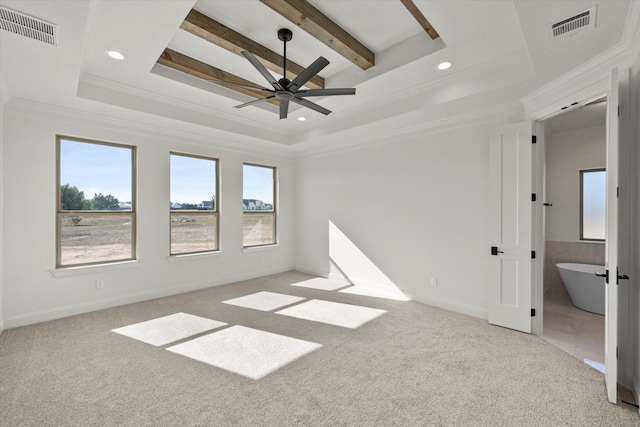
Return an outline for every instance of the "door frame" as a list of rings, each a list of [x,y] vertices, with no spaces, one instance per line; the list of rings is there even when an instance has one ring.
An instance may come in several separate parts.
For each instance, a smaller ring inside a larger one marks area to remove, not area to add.
[[[608,98],[610,89],[610,75],[606,76],[594,83],[587,85],[579,90],[553,98],[548,104],[527,114],[527,118],[534,123],[534,133],[537,137],[537,141],[541,144],[534,152],[532,191],[541,195],[532,216],[532,241],[537,251],[540,251],[540,262],[534,263],[532,271],[532,308],[536,308],[536,316],[532,318],[532,334],[541,335],[543,331],[543,311],[544,289],[543,280],[544,272],[545,225],[543,208],[545,184],[544,180],[545,168],[544,148],[545,138],[544,121],[557,115],[590,102],[604,97]]]
[[[534,133],[542,144],[534,154],[532,191],[542,195],[540,203],[541,208],[544,198],[544,150],[540,150],[544,145],[544,125],[543,121],[561,113],[580,106],[597,99],[605,97],[608,103],[611,98],[611,76],[608,72],[607,75],[596,81],[581,87],[573,86],[573,91],[569,90],[559,94],[552,95],[548,92],[549,98],[546,103],[541,97],[532,102],[533,98],[529,99],[530,105],[537,104],[537,110],[527,112],[526,117],[534,123]],[[544,288],[543,284],[544,262],[543,263],[545,237],[544,210],[540,208],[533,211],[532,221],[533,233],[533,243],[537,249],[541,251],[541,262],[534,263],[532,274],[532,307],[541,314],[532,318],[532,334],[541,335],[543,331],[543,320]],[[620,71],[618,103],[623,110],[629,108],[627,88],[629,70],[625,68]],[[625,385],[625,381],[620,381],[626,371],[625,361],[624,357],[618,360],[618,369],[617,382]],[[618,141],[622,150],[628,149],[625,139],[625,130],[621,127]],[[629,186],[623,180],[629,180],[629,175],[621,176],[619,186]],[[619,327],[624,325],[620,325],[621,311],[619,306],[616,316],[616,322]],[[623,265],[628,266],[628,261],[623,258],[618,263],[619,267]],[[626,328],[622,331],[618,330],[617,336],[625,333]],[[620,352],[624,353],[625,349],[620,348]],[[610,272],[614,277],[617,272]],[[605,325],[608,320],[605,316]]]

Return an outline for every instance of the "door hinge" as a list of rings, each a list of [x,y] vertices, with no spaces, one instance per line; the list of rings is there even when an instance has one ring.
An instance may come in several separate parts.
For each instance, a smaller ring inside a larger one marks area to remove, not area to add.
[[[534,259],[536,258],[536,251],[531,251],[531,258]]]
[[[617,346],[616,348],[616,359],[618,359],[619,355],[619,351]]]
[[[536,193],[532,193],[532,202],[535,202],[537,200],[537,196]]]
[[[616,197],[619,198],[620,196],[620,187],[618,187],[620,186],[616,187]]]
[[[536,144],[537,143],[537,139],[536,135],[532,135],[532,144]]]
[[[618,105],[617,112],[618,118],[620,115],[620,110],[621,112],[620,105]]]
[[[531,310],[531,317],[535,317],[536,315],[536,310],[537,309],[533,308]]]

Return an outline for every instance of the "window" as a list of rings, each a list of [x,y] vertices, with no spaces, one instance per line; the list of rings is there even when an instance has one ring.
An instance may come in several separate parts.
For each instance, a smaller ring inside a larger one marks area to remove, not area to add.
[[[604,241],[605,237],[605,218],[606,196],[606,171],[603,169],[596,169],[592,170],[584,170],[580,171],[581,188],[581,201],[580,208],[581,240],[587,240]]]
[[[219,201],[217,196],[218,174],[218,159],[175,153],[170,153],[170,255],[216,251],[219,247],[218,242],[219,225],[218,217]]]
[[[276,244],[276,189],[276,168],[251,164],[243,164],[243,247],[252,247]]]
[[[57,141],[57,267],[65,267],[131,260],[135,258],[136,211],[134,170],[135,166],[135,147],[59,137]]]

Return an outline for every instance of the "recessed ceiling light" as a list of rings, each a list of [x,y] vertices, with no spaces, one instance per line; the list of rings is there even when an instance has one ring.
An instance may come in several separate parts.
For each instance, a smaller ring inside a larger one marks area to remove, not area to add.
[[[121,52],[114,50],[106,50],[105,53],[107,55],[111,58],[113,59],[120,60],[124,60],[125,58],[124,54],[121,53]]]
[[[445,61],[441,63],[436,67],[440,70],[445,70],[449,68],[453,65],[453,63],[448,61]]]
[[[307,119],[304,117],[298,117],[298,121],[304,121]]]

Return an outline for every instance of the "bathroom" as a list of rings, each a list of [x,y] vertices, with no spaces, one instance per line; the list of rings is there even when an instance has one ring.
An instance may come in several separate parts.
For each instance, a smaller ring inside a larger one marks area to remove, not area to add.
[[[604,185],[606,158],[606,99],[601,99],[576,108],[545,121],[545,201],[544,313],[543,338],[565,351],[599,369],[604,362],[604,315],[594,313],[593,305],[604,307],[604,279],[595,277],[594,271],[583,277],[587,280],[595,279],[595,298],[589,297],[590,303],[585,306],[578,301],[573,301],[555,264],[570,263],[604,266],[605,258],[604,223],[605,189]],[[579,309],[576,304],[590,310]],[[603,266],[598,272],[604,272]]]

